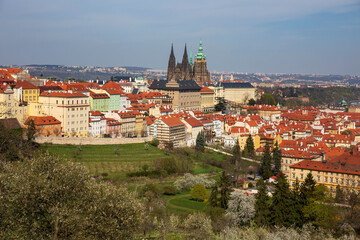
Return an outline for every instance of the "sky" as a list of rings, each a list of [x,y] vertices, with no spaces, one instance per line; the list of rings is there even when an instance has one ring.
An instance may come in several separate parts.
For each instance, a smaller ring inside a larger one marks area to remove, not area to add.
[[[156,69],[166,69],[172,43],[177,61],[181,61],[185,43],[190,53],[196,54],[200,39],[202,39],[209,71],[237,72],[344,74],[360,75],[360,0],[191,0],[100,0],[0,0],[0,65],[50,64],[88,66],[138,66]]]

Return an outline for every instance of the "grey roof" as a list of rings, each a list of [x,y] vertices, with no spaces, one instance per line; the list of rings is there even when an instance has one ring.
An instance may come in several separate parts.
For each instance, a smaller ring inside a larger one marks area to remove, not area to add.
[[[255,88],[248,82],[226,82],[222,83],[222,86],[225,88]]]
[[[166,84],[169,82],[165,80],[154,80],[151,84],[149,88],[151,89],[170,90],[201,90],[201,87],[193,80],[187,80],[177,81],[178,85],[179,83],[179,88],[170,87],[166,87]]]

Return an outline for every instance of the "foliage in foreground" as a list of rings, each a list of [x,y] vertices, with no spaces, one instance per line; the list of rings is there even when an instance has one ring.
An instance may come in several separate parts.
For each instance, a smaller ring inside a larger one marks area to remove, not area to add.
[[[43,155],[33,159],[4,165],[0,175],[0,239],[7,239],[130,239],[137,230],[142,218],[141,214],[142,208],[140,204],[127,190],[104,183],[98,183],[90,179],[85,169],[76,163],[64,162],[50,155]]]

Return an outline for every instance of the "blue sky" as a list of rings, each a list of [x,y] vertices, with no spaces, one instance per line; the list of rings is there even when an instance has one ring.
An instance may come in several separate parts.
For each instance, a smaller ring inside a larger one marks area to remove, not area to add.
[[[360,0],[206,0],[179,1],[171,0],[155,0],[151,1],[135,0],[61,0],[0,0],[0,64],[54,64],[104,66],[140,66],[158,69],[166,69],[172,42],[177,60],[181,62],[184,44],[196,54],[199,40],[203,40],[204,51],[207,56],[209,70],[245,72],[343,74],[360,74]]]

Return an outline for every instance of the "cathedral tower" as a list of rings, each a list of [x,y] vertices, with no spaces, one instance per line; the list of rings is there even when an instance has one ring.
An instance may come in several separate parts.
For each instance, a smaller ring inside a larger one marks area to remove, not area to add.
[[[210,74],[207,69],[207,66],[206,57],[203,52],[202,42],[200,39],[200,42],[198,52],[196,56],[195,55],[194,68],[194,78],[196,82],[200,84],[200,83],[210,81]]]
[[[172,79],[172,78],[175,73],[175,66],[176,62],[174,53],[173,49],[173,45],[172,43],[171,50],[171,51],[168,63],[167,78],[168,81]]]

